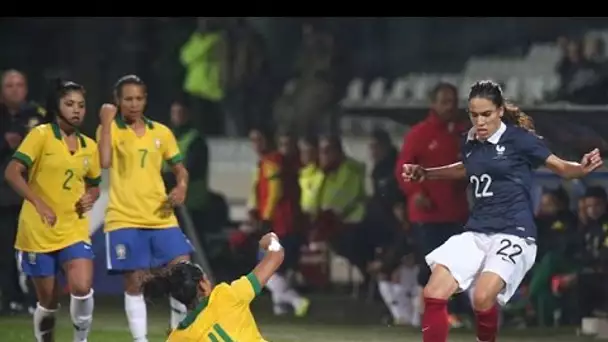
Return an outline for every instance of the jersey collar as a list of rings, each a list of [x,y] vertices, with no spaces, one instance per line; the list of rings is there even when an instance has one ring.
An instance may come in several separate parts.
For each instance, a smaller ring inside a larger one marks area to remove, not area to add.
[[[54,122],[51,125],[55,138],[59,140],[63,140],[62,134],[58,124]],[[78,129],[77,130],[76,128],[75,133],[79,139],[81,147],[86,149],[86,142],[84,138]]]
[[[190,312],[179,324],[177,328],[181,330],[188,328],[196,319],[201,312],[207,307],[209,299],[209,297],[205,297],[195,308],[195,309]]]
[[[486,141],[495,145],[497,144],[502,136],[505,132],[507,128],[506,124],[502,121],[497,131],[493,134]],[[475,127],[472,127],[469,131],[467,137],[467,141],[471,141],[476,140],[476,132]]]
[[[122,116],[123,115],[119,115],[115,117],[115,121],[118,128],[122,129],[126,129],[127,127],[127,125]],[[144,116],[143,119],[144,122],[149,129],[153,129],[155,127],[154,126],[151,120]]]

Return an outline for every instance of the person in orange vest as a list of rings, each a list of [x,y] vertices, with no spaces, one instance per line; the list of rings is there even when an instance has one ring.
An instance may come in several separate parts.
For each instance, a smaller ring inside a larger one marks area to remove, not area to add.
[[[299,210],[299,192],[297,172],[290,172],[293,166],[287,164],[287,160],[276,148],[273,130],[266,128],[255,128],[250,131],[250,137],[255,151],[259,157],[258,166],[255,171],[250,197],[248,202],[249,212],[249,222],[262,233],[273,232],[282,240],[286,242],[296,234],[295,220],[298,216]],[[285,261],[279,271],[270,278],[266,286],[271,292],[275,314],[285,314],[285,305],[292,307],[296,316],[302,316],[306,315],[310,303],[308,299],[301,296],[289,285],[284,275],[286,270],[297,265],[299,258],[299,246],[296,242],[290,245],[285,244]]]

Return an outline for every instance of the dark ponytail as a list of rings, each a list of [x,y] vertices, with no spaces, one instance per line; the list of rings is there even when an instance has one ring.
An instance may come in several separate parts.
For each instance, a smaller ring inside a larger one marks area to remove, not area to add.
[[[60,115],[60,106],[59,106],[61,99],[68,93],[72,91],[76,91],[80,92],[84,95],[86,93],[85,88],[81,85],[71,81],[67,81],[57,78],[50,81],[48,89],[45,104],[46,114],[45,119],[49,122],[54,122],[56,118]]]
[[[535,129],[533,119],[514,105],[505,99],[503,93],[501,86],[496,82],[489,80],[481,80],[483,81],[478,81],[472,85],[470,91],[468,99],[470,100],[474,98],[483,98],[489,100],[497,107],[503,107],[504,111],[502,121],[508,124],[515,125],[535,134]]]
[[[196,305],[199,294],[199,282],[204,279],[204,272],[200,266],[188,261],[184,261],[174,265],[158,271],[153,271],[146,276],[144,276],[142,288],[145,297],[150,298],[170,296],[190,308]]]
[[[504,111],[502,119],[503,122],[517,126],[525,129],[531,132],[536,134],[535,129],[534,122],[532,118],[528,115],[522,111],[516,106],[508,102],[505,102],[504,107]]]

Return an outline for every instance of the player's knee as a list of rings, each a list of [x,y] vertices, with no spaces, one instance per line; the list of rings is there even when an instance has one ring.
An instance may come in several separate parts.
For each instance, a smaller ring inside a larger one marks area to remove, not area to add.
[[[453,293],[455,293],[458,288],[458,284],[454,278],[448,270],[444,267],[438,265],[432,273],[428,283],[423,290],[423,295],[425,298],[446,299],[446,300],[451,297]]]
[[[86,280],[80,280],[82,281],[77,281],[70,284],[70,293],[74,296],[78,297],[82,297],[86,296],[90,293],[91,289],[91,282]]]
[[[491,308],[495,305],[497,293],[493,290],[487,287],[477,286],[474,291],[472,300],[474,309],[478,311],[483,311],[487,310]]]
[[[54,295],[48,295],[46,296],[39,296],[38,301],[39,305],[48,310],[55,310],[57,309],[59,304],[59,300],[58,296]]]
[[[144,276],[139,272],[130,272],[124,275],[124,287],[125,291],[128,295],[135,296],[139,295],[143,293],[142,284],[141,280]]]

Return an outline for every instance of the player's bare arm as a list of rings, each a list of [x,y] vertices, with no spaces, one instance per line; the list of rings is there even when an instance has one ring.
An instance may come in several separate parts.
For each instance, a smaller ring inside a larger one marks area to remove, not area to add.
[[[562,159],[554,155],[550,155],[544,164],[551,170],[560,176],[567,179],[572,179],[584,177],[591,172],[602,166],[603,162],[599,151],[597,148],[583,156],[580,163],[568,161]]]
[[[87,189],[85,193],[79,200],[76,205],[76,208],[79,215],[81,215],[91,210],[95,202],[99,198],[100,192],[99,186],[87,186]]]
[[[45,222],[52,226],[56,223],[57,218],[55,213],[53,211],[29,186],[23,175],[27,172],[27,167],[16,160],[11,160],[8,165],[5,171],[5,179],[16,192],[25,199],[33,204],[40,215]]]
[[[169,199],[172,205],[176,206],[180,205],[184,203],[186,197],[189,179],[189,174],[183,163],[178,163],[172,166],[172,170],[176,178],[176,185],[169,194]]]
[[[284,251],[275,233],[268,233],[262,237],[259,243],[260,247],[267,252],[265,255],[252,272],[256,277],[262,287],[266,285],[271,276],[275,273],[282,263],[284,258]]]
[[[98,145],[99,152],[100,158],[100,163],[102,168],[107,169],[111,167],[112,163],[112,147],[111,126],[114,119],[117,113],[117,108],[112,104],[105,104],[101,106],[100,114],[101,130]]]
[[[430,168],[423,168],[422,166],[414,164],[404,164],[402,176],[406,182],[407,181],[442,180],[458,180],[466,178],[466,170],[462,162],[458,162],[449,165]]]

